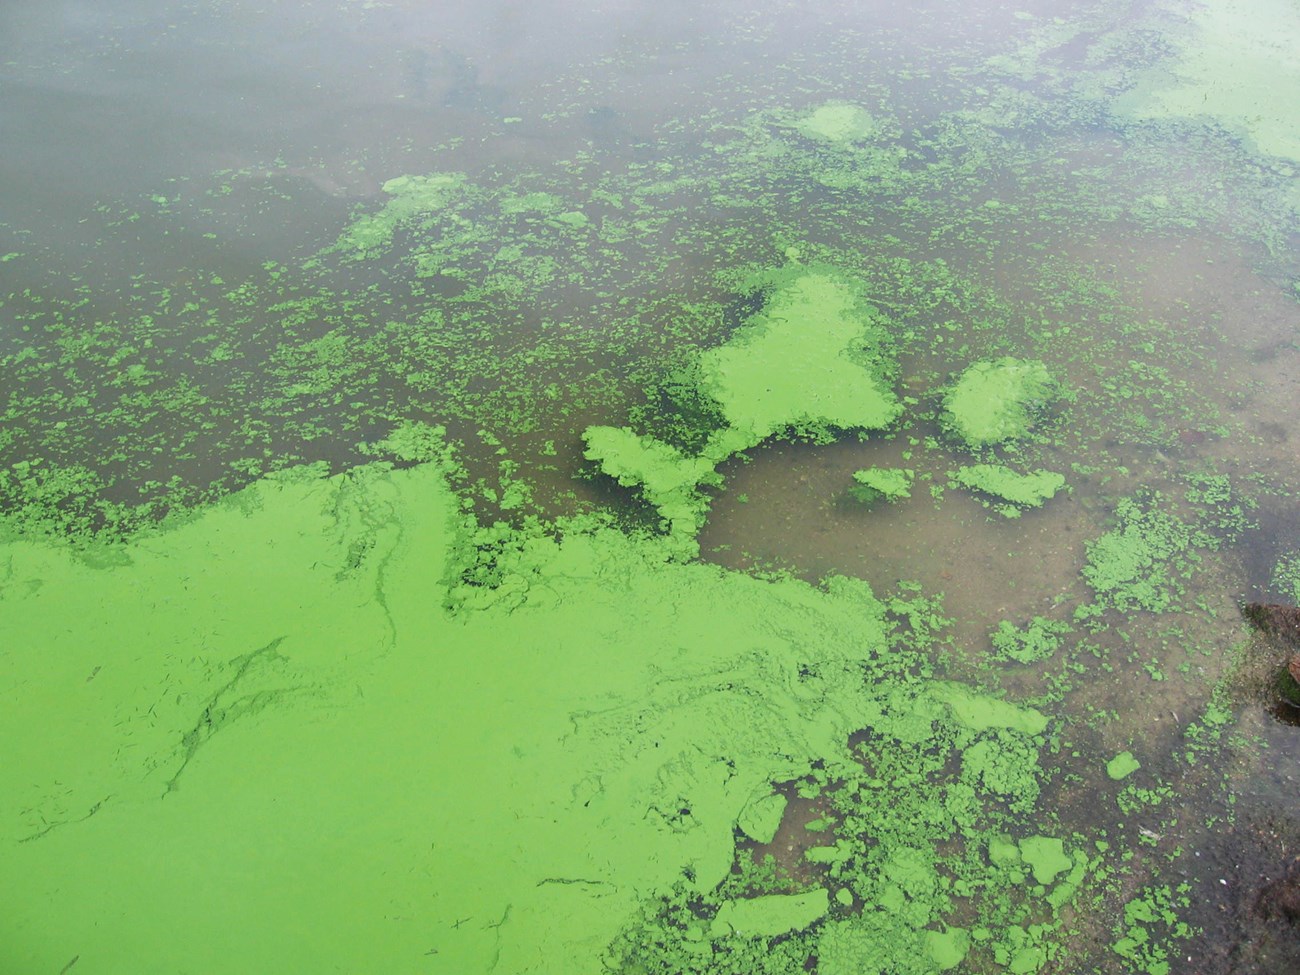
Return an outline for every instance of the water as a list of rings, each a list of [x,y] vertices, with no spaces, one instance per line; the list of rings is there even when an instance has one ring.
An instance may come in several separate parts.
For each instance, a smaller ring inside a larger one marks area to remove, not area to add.
[[[762,268],[835,265],[889,321],[889,343],[875,361],[907,407],[890,430],[768,442],[722,462],[700,535],[700,561],[743,573],[864,578],[877,594],[923,592],[950,622],[923,651],[938,672],[1046,709],[1056,718],[1042,803],[1064,832],[1136,850],[1139,860],[1066,910],[1079,936],[1034,971],[1158,969],[1164,955],[1112,952],[1118,915],[1149,886],[1184,884],[1178,916],[1195,930],[1163,947],[1171,971],[1256,972],[1296,965],[1293,926],[1261,918],[1255,899],[1300,847],[1295,791],[1296,726],[1279,720],[1268,676],[1288,653],[1242,625],[1239,604],[1297,600],[1277,566],[1297,550],[1300,284],[1295,153],[1286,138],[1289,110],[1258,102],[1252,71],[1215,79],[1216,44],[1255,65],[1270,58],[1228,0],[1198,14],[1177,3],[1105,3],[1083,13],[1058,3],[787,4],[759,11],[743,4],[450,4],[340,0],[283,6],[235,2],[8,3],[0,13],[0,353],[6,357],[0,500],[15,530],[33,536],[126,538],[297,464],[345,472],[376,458],[411,462],[383,439],[404,420],[445,425],[481,521],[511,524],[600,512],[629,530],[658,524],[653,507],[584,458],[584,429],[626,423],[694,455],[720,421],[693,374],[699,351],[721,345],[762,311],[771,293],[743,283]],[[1038,414],[1032,437],[975,455],[944,426],[944,389],[972,362],[1011,355],[1044,361],[1065,393]],[[1112,606],[1093,627],[1073,615],[1099,592],[1082,571],[1128,499],[1207,534],[1170,557],[1169,607]],[[1063,473],[1070,490],[1012,519],[950,478],[977,459]],[[999,659],[990,631],[1038,617],[1074,626],[1064,646],[1039,667]],[[803,860],[812,821],[835,803],[794,797],[774,842],[741,847],[773,853],[804,884],[826,875]],[[912,470],[912,498],[868,509],[847,495],[854,471],[873,466]],[[1097,766],[1132,747],[1156,796],[1118,810]],[[847,104],[869,113],[871,131],[841,140],[807,128],[819,107]],[[1182,758],[1211,701],[1230,701],[1231,724],[1195,762]],[[434,203],[405,206],[396,177],[451,173]],[[1288,92],[1296,73],[1284,57],[1273,84]],[[972,971],[1004,965],[975,948]],[[796,797],[793,771],[777,786]],[[1185,108],[1205,88],[1204,111]]]

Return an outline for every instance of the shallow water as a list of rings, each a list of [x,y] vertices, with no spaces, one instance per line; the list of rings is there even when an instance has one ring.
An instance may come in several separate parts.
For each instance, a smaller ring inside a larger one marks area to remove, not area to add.
[[[0,445],[0,614],[21,637],[4,654],[3,683],[23,704],[3,727],[16,752],[2,834],[16,920],[0,925],[0,958],[15,971],[121,971],[122,958],[156,958],[150,972],[265,963],[305,971],[327,956],[379,959],[391,971],[1132,971],[1263,972],[1297,965],[1294,922],[1261,915],[1256,898],[1300,850],[1295,784],[1300,728],[1279,718],[1272,678],[1290,651],[1250,631],[1240,604],[1300,601],[1300,467],[1292,435],[1300,415],[1300,164],[1287,137],[1300,73],[1276,39],[1300,35],[1291,9],[1262,37],[1238,2],[1164,2],[833,4],[476,4],[339,0],[283,5],[122,2],[9,3],[0,12],[0,348],[6,377]],[[864,322],[861,336],[822,365],[861,364],[899,406],[894,420],[844,429],[808,413],[753,427],[710,351],[753,349],[810,279],[857,297],[808,313]],[[973,362],[1041,361],[1058,387],[1017,436],[974,447],[955,432],[947,391]],[[958,470],[980,462],[1063,474],[1065,490],[1024,510],[958,485]],[[165,907],[197,945],[188,953],[96,904],[93,885],[154,884],[126,915]],[[1029,709],[1005,725],[966,725],[945,680]],[[855,470],[908,469],[911,497],[867,505],[851,495]],[[588,434],[622,426],[678,459],[600,455]],[[1009,867],[992,853],[1009,834],[1028,865],[1045,836],[1072,867]],[[1000,649],[993,633],[1046,619],[1053,649]],[[268,923],[251,891],[268,879],[299,907]],[[934,832],[907,834],[879,809],[878,788]],[[707,459],[696,481],[654,493],[655,474]],[[824,889],[828,903],[796,924],[742,913],[803,910]],[[253,931],[237,954],[223,955],[223,924]],[[1104,767],[1131,750],[1141,768],[1122,783]],[[1220,78],[1214,39],[1250,69]],[[162,835],[174,868],[153,864],[144,837]],[[216,871],[189,914],[176,896]],[[842,575],[868,582],[872,598],[837,590]],[[827,677],[859,653],[860,678]],[[62,879],[83,856],[94,883]],[[1275,64],[1262,102],[1254,65]],[[308,819],[292,835],[276,803]]]

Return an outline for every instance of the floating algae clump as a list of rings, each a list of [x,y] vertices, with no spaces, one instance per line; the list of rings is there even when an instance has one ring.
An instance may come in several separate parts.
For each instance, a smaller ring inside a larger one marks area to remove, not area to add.
[[[865,109],[847,102],[830,102],[819,107],[796,123],[797,130],[809,138],[832,143],[846,143],[864,141],[875,137],[879,131],[879,125]]]
[[[1118,754],[1107,763],[1106,770],[1109,777],[1113,780],[1122,780],[1140,768],[1140,762],[1127,750]]]
[[[1012,517],[1018,516],[1020,508],[1038,507],[1055,495],[1066,482],[1063,476],[1053,472],[1041,470],[1028,474],[1020,474],[1002,465],[990,464],[977,464],[963,467],[951,474],[953,481],[961,486],[1003,499],[1011,504],[998,506],[999,512]]]
[[[1035,413],[1057,394],[1057,385],[1044,363],[1004,356],[999,360],[975,363],[965,370],[944,398],[944,423],[970,446],[976,448],[1025,437],[1030,430]]]
[[[872,504],[881,499],[891,502],[910,497],[910,488],[914,474],[913,470],[893,468],[871,468],[854,472],[855,485],[849,489],[852,496],[865,504]]]
[[[885,338],[882,321],[860,299],[851,284],[841,275],[829,269],[801,269],[774,289],[762,311],[724,345],[701,355],[702,389],[718,402],[729,425],[756,443],[788,429],[802,435],[828,437],[838,430],[885,429],[903,409],[882,375],[881,348]]]
[[[645,496],[668,525],[670,538],[689,545],[702,525],[707,508],[707,501],[696,488],[703,483],[721,483],[712,462],[705,458],[691,458],[669,445],[647,436],[639,436],[628,429],[605,426],[590,426],[584,433],[587,459],[599,462],[603,472],[615,478],[624,486],[640,486]]]
[[[399,176],[384,183],[382,188],[391,198],[379,212],[359,217],[330,249],[360,258],[373,256],[388,248],[397,229],[429,214],[436,214],[449,204],[467,182],[463,173],[434,173],[425,176],[409,175]]]
[[[722,905],[713,921],[712,930],[719,935],[736,934],[774,936],[805,928],[826,914],[829,904],[828,894],[823,888],[809,893],[786,895],[769,895],[728,901]]]
[[[766,276],[775,286],[762,312],[755,316],[723,345],[703,352],[695,374],[698,391],[718,406],[724,425],[710,433],[699,455],[691,457],[651,437],[641,437],[629,429],[595,425],[585,430],[586,456],[625,486],[639,486],[668,524],[670,538],[678,555],[696,554],[695,536],[707,512],[708,499],[697,490],[701,484],[721,484],[715,467],[731,456],[782,432],[829,441],[839,431],[863,431],[888,427],[903,409],[885,380],[885,327],[844,276],[832,269],[795,269]]]
[[[1197,556],[1194,547],[1201,540],[1196,532],[1177,517],[1160,509],[1161,497],[1153,494],[1142,502],[1133,498],[1122,499],[1116,507],[1117,527],[1087,544],[1088,561],[1081,572],[1095,594],[1095,601],[1076,610],[1076,618],[1083,619],[1097,616],[1108,607],[1123,611],[1142,610],[1161,612],[1167,610],[1184,591],[1182,579]]]
[[[1057,838],[1034,836],[1019,840],[1019,846],[1022,859],[1031,868],[1035,880],[1041,884],[1051,883],[1058,875],[1070,869],[1074,864],[1073,858],[1065,854],[1063,841]]]
[[[1039,662],[1052,656],[1061,645],[1063,636],[1071,631],[1069,624],[1036,616],[1021,629],[1005,620],[989,635],[996,654],[1005,659],[1021,663]]]

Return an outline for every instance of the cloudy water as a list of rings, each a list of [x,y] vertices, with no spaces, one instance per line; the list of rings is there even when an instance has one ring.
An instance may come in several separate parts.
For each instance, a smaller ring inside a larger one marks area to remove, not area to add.
[[[1253,973],[1300,969],[1300,610],[1300,166],[1300,13],[1286,0],[786,4],[310,2],[14,2],[0,9],[0,677],[5,767],[0,807],[0,971],[95,973],[264,971],[738,973]]]

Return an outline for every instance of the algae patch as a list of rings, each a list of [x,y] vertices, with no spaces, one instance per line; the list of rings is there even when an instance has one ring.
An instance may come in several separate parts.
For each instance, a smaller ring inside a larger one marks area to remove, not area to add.
[[[1036,414],[1057,395],[1058,387],[1047,367],[1041,362],[1007,356],[996,360],[974,363],[965,370],[948,391],[943,402],[945,424],[970,447],[979,448],[1025,437],[1031,430]]]
[[[828,102],[796,121],[798,131],[812,139],[835,143],[849,143],[869,140],[879,135],[880,127],[871,114],[861,107],[847,102]]]
[[[825,270],[799,270],[775,289],[760,314],[743,327],[723,346],[701,354],[702,389],[718,402],[729,424],[756,443],[786,430],[808,435],[886,428],[903,409],[882,375],[880,359],[885,339],[883,321],[860,299],[844,276]]]
[[[1057,473],[1041,470],[1026,474],[1020,474],[1002,465],[992,464],[978,464],[962,467],[950,475],[954,483],[961,486],[1004,501],[1009,503],[996,506],[1000,512],[1010,517],[1017,517],[1022,509],[1039,507],[1052,498],[1065,484],[1065,478]]]
[[[882,499],[892,502],[912,497],[910,491],[914,474],[913,470],[898,468],[872,468],[853,472],[853,478],[855,483],[849,490],[852,497],[864,504],[873,504]]]
[[[864,432],[888,427],[901,414],[902,406],[888,385],[888,335],[882,319],[861,298],[846,276],[833,270],[796,267],[758,277],[771,290],[761,311],[738,329],[724,345],[701,352],[694,373],[697,393],[714,403],[725,425],[710,431],[699,454],[690,457],[670,445],[626,428],[594,425],[585,430],[586,457],[625,486],[637,486],[662,517],[677,552],[687,557],[696,554],[695,536],[707,513],[708,503],[699,486],[721,484],[715,467],[728,458],[778,435],[827,440],[842,432]]]

